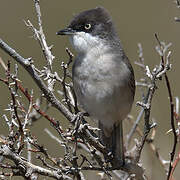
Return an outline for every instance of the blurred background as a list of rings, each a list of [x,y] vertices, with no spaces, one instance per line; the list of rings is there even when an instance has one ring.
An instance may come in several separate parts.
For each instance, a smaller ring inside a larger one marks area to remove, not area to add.
[[[74,15],[82,11],[99,6],[105,7],[110,13],[116,26],[122,43],[126,53],[131,61],[135,71],[135,75],[137,80],[141,77],[141,70],[133,62],[138,59],[138,48],[137,43],[141,43],[143,48],[145,63],[153,68],[155,64],[159,64],[159,56],[155,50],[157,42],[154,36],[156,32],[159,36],[160,40],[167,43],[171,42],[172,58],[171,57],[172,69],[168,75],[171,82],[173,96],[180,96],[180,85],[179,81],[180,73],[178,70],[180,65],[180,53],[179,49],[180,43],[180,24],[174,21],[174,17],[180,17],[180,13],[174,1],[166,0],[151,1],[137,0],[132,1],[128,0],[111,1],[99,0],[84,1],[84,0],[71,1],[47,0],[41,0],[41,9],[44,32],[47,39],[48,45],[53,45],[53,54],[55,58],[53,67],[59,74],[61,70],[61,61],[67,61],[68,57],[65,51],[65,47],[69,47],[74,52],[69,42],[67,37],[62,37],[56,36],[56,32],[68,25]],[[32,57],[35,65],[41,69],[46,62],[41,51],[38,42],[32,36],[32,31],[25,26],[24,20],[30,20],[37,28],[37,23],[36,14],[34,8],[34,4],[32,0],[19,0],[15,1],[9,0],[1,1],[0,8],[0,37],[12,47],[16,49],[24,58]],[[151,117],[155,119],[157,123],[155,142],[154,142],[160,153],[165,160],[169,159],[169,154],[172,148],[173,142],[173,134],[165,134],[170,128],[170,109],[167,90],[164,81],[158,83],[158,88],[154,97],[152,106]],[[153,180],[164,180],[166,177],[164,170],[157,159],[148,146],[145,146],[141,160],[149,178]],[[37,138],[50,152],[59,156],[62,150],[56,142],[51,140],[48,135],[44,132],[44,128],[53,129],[47,121],[42,118],[32,127],[32,131]],[[0,134],[6,134],[7,127],[1,117],[5,113],[4,110],[7,106],[7,102],[9,102],[9,94],[6,87],[0,82]],[[38,89],[28,74],[19,66],[19,78],[23,81],[24,87],[28,87],[29,90],[33,89],[38,94]],[[63,123],[61,124],[67,124],[67,120],[64,120],[60,113],[55,110],[52,110],[48,113]],[[141,108],[134,105],[131,114],[135,120]],[[0,56],[4,61],[11,60],[13,65],[13,60],[0,49]],[[138,88],[137,90],[135,102],[142,99]],[[180,165],[177,166],[175,173],[176,180],[180,175],[178,171]],[[0,65],[0,77],[5,77],[3,68]],[[94,176],[91,172],[88,179],[93,179]]]

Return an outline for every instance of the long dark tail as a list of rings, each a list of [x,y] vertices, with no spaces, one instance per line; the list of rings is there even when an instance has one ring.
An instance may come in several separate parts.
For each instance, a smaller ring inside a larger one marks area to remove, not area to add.
[[[111,161],[113,167],[118,167],[123,165],[125,161],[124,158],[124,153],[123,136],[123,130],[122,121],[120,121],[118,125],[114,125],[112,132],[110,133],[108,137],[107,136],[105,132],[103,124],[100,121],[99,123],[99,127],[101,130],[99,134],[100,139],[102,144],[105,145],[108,150],[108,151],[112,152],[113,158]],[[108,160],[106,156],[105,159],[106,160]]]

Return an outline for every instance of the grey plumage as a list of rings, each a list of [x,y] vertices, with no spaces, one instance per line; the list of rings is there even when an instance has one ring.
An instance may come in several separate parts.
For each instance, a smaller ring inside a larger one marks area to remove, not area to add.
[[[120,40],[115,30],[112,20],[107,11],[103,7],[97,8],[82,12],[73,19],[67,28],[58,32],[58,34],[62,35],[66,34],[70,35],[70,40],[73,46],[76,50],[78,54],[73,65],[73,80],[74,88],[77,98],[83,109],[89,113],[92,118],[98,121],[101,131],[99,135],[102,143],[113,153],[114,157],[113,165],[116,166],[120,163],[120,164],[124,163],[124,157],[122,135],[122,122],[130,111],[134,99],[135,89],[134,73],[131,65],[121,46]]]

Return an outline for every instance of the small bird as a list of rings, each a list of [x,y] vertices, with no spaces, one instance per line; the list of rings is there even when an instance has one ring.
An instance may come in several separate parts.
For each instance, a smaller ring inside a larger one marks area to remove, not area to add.
[[[116,166],[123,165],[125,161],[124,158],[123,131],[122,122],[130,111],[134,100],[135,90],[135,82],[133,69],[123,49],[111,18],[106,9],[102,7],[98,7],[96,8],[84,11],[75,16],[68,27],[57,32],[58,35],[68,35],[71,43],[77,53],[72,69],[73,85],[76,96],[79,103],[82,107],[90,116],[90,117],[98,122],[100,130],[99,137],[102,143],[113,155],[112,166]]]

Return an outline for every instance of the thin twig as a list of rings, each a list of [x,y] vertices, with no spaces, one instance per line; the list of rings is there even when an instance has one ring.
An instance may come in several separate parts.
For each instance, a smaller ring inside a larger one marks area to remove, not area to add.
[[[48,47],[46,40],[45,33],[44,35],[42,24],[41,13],[40,8],[40,4],[39,6],[40,1],[38,0],[33,0],[34,2],[36,12],[39,26],[39,31],[35,31],[38,32],[39,36],[39,38],[38,39],[42,49],[45,57],[48,63],[50,70],[52,70],[52,66],[53,60],[55,57],[52,55],[51,50],[52,46]]]
[[[164,73],[166,85],[168,90],[170,106],[170,110],[171,112],[170,117],[170,121],[174,137],[174,141],[172,150],[170,154],[169,173],[168,171],[168,173],[167,180],[169,180],[170,175],[171,173],[172,167],[172,163],[174,159],[177,143],[177,137],[175,125],[174,118],[174,105],[172,93],[170,82],[168,77],[166,73],[166,72]],[[163,68],[165,67],[164,52],[163,54],[164,50],[164,46],[163,48],[162,44],[159,39],[157,34],[155,34],[155,37],[157,41],[159,44],[159,45],[161,52],[162,56],[161,54],[161,59]]]

